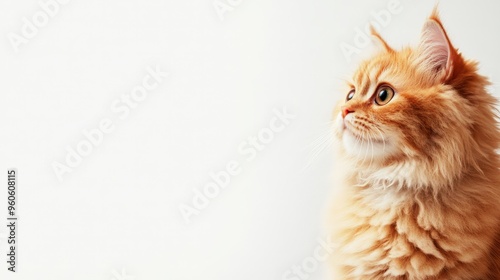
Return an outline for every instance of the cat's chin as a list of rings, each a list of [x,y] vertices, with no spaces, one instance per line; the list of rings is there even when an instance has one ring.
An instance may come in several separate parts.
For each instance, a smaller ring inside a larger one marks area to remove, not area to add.
[[[384,159],[393,154],[394,150],[393,146],[390,141],[384,140],[372,139],[364,138],[356,134],[349,129],[344,127],[342,134],[342,143],[345,151],[349,155],[367,163],[371,163],[375,160],[380,160]]]

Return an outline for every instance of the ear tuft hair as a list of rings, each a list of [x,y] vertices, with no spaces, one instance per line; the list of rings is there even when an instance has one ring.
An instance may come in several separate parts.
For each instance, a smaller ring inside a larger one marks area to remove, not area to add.
[[[394,52],[394,51],[381,36],[371,24],[370,27],[370,31],[372,40],[376,46],[383,48],[385,51],[390,52]]]

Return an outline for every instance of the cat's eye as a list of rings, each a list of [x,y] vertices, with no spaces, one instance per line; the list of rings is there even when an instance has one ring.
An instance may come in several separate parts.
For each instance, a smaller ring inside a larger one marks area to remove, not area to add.
[[[352,99],[355,93],[355,91],[353,88],[348,94],[346,98],[346,101],[348,101]]]
[[[375,96],[375,103],[379,105],[380,106],[385,105],[390,102],[392,98],[393,98],[395,93],[393,89],[391,87],[387,86],[382,86],[378,88],[378,89]]]

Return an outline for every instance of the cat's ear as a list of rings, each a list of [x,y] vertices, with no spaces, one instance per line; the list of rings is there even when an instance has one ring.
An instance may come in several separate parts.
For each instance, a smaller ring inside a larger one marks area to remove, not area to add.
[[[453,47],[445,30],[439,18],[439,15],[436,7],[430,17],[424,25],[422,30],[419,48],[419,61],[428,71],[432,71],[436,76],[441,78],[443,81],[449,79],[453,73],[454,66],[455,62],[458,58],[457,50]]]
[[[388,52],[392,52],[394,51],[381,36],[371,24],[370,26],[370,30],[372,42],[379,48],[383,49]]]

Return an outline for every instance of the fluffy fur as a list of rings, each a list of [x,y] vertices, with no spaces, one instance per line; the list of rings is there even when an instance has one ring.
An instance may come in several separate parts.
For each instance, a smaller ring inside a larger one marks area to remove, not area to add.
[[[496,99],[486,91],[488,80],[477,73],[477,62],[465,59],[452,45],[435,10],[424,26],[419,46],[394,51],[373,29],[374,38],[383,48],[379,53],[359,66],[339,104],[334,111],[335,131],[338,152],[335,170],[337,182],[335,199],[329,224],[332,228],[332,238],[338,245],[332,259],[334,280],[359,279],[500,279],[500,160],[496,150],[500,147],[500,136],[495,109]],[[373,101],[379,85],[387,85],[394,89],[395,95],[386,105],[380,106]],[[351,100],[344,99],[350,90],[355,90]]]

